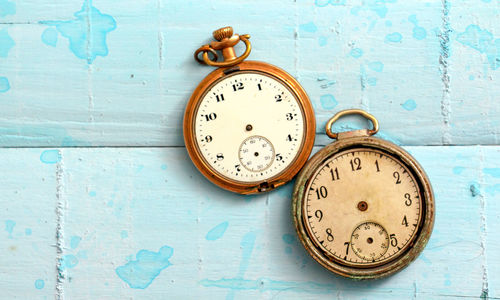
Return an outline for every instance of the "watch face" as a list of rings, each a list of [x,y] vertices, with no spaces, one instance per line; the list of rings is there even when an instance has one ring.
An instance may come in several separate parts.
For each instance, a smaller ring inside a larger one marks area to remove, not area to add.
[[[285,171],[295,160],[300,153],[305,137],[305,117],[297,96],[289,87],[276,77],[262,72],[254,71],[239,71],[220,78],[208,87],[195,108],[194,123],[193,127],[196,145],[204,161],[216,172],[222,176],[236,182],[252,183],[270,179]]]
[[[415,240],[422,221],[422,198],[419,186],[413,174],[401,160],[385,152],[369,148],[356,148],[342,151],[324,160],[313,173],[304,195],[303,214],[304,222],[313,242],[328,256],[345,265],[364,268],[377,266],[398,258]]]

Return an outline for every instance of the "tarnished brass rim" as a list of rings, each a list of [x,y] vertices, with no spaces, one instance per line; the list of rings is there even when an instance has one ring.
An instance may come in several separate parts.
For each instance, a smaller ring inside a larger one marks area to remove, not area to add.
[[[397,272],[404,268],[411,262],[417,258],[424,248],[430,237],[434,222],[435,209],[433,192],[428,178],[423,169],[411,155],[399,146],[384,140],[372,137],[353,137],[339,140],[327,146],[318,152],[312,157],[299,174],[296,181],[293,192],[292,205],[292,213],[295,226],[299,239],[309,254],[319,263],[324,267],[332,272],[349,278],[361,280],[381,278]],[[364,268],[352,267],[341,264],[332,259],[316,246],[309,236],[307,229],[303,222],[302,213],[302,207],[305,200],[306,188],[313,173],[321,164],[326,159],[342,151],[351,148],[361,148],[374,149],[386,152],[399,159],[413,174],[421,191],[423,210],[423,215],[415,238],[412,245],[399,257],[382,265],[370,268]]]
[[[221,68],[214,71],[207,76],[198,86],[193,93],[186,107],[183,124],[184,136],[185,145],[189,155],[194,164],[206,178],[222,188],[242,194],[252,194],[271,190],[284,184],[291,180],[300,170],[307,161],[314,145],[315,133],[315,118],[313,108],[305,91],[293,77],[281,69],[275,66],[266,63],[253,61],[244,61],[238,65],[230,68]],[[284,171],[265,181],[249,183],[240,182],[232,180],[215,171],[205,160],[196,145],[196,138],[194,132],[194,120],[199,102],[209,87],[219,80],[227,75],[232,75],[237,72],[246,71],[247,72],[252,71],[266,74],[275,78],[282,82],[296,97],[303,113],[305,126],[304,131],[304,139],[301,147],[295,159]]]

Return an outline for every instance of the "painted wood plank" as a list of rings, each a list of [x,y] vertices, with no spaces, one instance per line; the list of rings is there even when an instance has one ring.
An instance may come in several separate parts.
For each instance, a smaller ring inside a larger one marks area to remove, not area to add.
[[[25,1],[3,0],[4,13],[0,17],[0,145],[4,147],[29,146],[182,146],[182,117],[185,105],[193,89],[212,69],[197,64],[192,57],[193,50],[209,39],[212,29],[229,24],[234,25],[236,32],[252,34],[254,49],[250,59],[265,61],[280,66],[298,78],[308,92],[315,107],[318,120],[318,144],[328,143],[322,127],[333,112],[344,108],[361,107],[369,110],[380,119],[384,136],[403,145],[496,144],[500,119],[494,97],[498,92],[495,44],[498,39],[498,1],[483,2],[459,1],[452,4],[446,1],[410,2],[337,1],[333,0],[299,1],[256,1],[244,4],[226,0],[209,1],[176,1],[166,0],[148,3],[126,1],[119,4],[99,0],[59,1],[48,4],[42,1]],[[470,28],[468,37],[460,38],[469,25],[476,26],[488,36],[485,49],[476,50],[477,37]],[[85,37],[88,30],[92,33],[92,47],[86,48],[88,41]],[[71,31],[72,24],[80,29]]]
[[[60,294],[69,299],[114,299],[127,297],[144,299],[173,298],[189,298],[282,299],[316,299],[321,296],[336,297],[343,299],[405,299],[478,298],[488,286],[491,297],[498,296],[498,252],[499,208],[495,204],[498,199],[498,163],[500,151],[497,147],[470,146],[466,147],[406,147],[426,169],[434,188],[437,210],[435,228],[428,246],[420,257],[405,270],[383,281],[353,282],[330,274],[311,259],[296,239],[290,214],[291,184],[268,194],[246,197],[224,191],[210,183],[189,164],[185,148],[80,148],[60,149],[61,161],[57,156],[50,158],[56,164],[46,164],[39,160],[48,149],[0,149],[0,157],[8,158],[0,167],[2,174],[13,173],[2,185],[2,195],[13,195],[10,201],[3,201],[2,218],[16,221],[12,240],[4,230],[2,244],[6,249],[15,241],[19,250],[32,255],[36,244],[36,255],[2,256],[2,265],[13,266],[0,274],[14,283],[6,286],[8,295],[17,295],[22,290],[32,298],[53,293],[56,280],[62,281]],[[56,261],[56,219],[63,233],[59,240],[62,260]],[[35,277],[45,278],[45,287],[39,291],[34,285]],[[23,231],[26,226],[33,230],[29,237]],[[56,213],[58,204],[62,204],[58,220]]]
[[[58,174],[60,174],[58,150],[22,149],[2,149],[1,153],[0,174],[0,227],[0,279],[2,290],[0,298],[7,299],[53,299],[56,283],[58,279],[56,264],[58,257],[62,258],[62,250],[57,243],[56,232],[63,232],[57,228],[57,219],[56,209],[61,186],[58,181]]]

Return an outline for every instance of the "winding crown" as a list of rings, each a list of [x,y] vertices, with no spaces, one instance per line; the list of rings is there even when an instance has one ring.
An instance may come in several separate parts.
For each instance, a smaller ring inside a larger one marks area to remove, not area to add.
[[[233,28],[229,26],[228,27],[224,27],[216,30],[213,32],[213,36],[216,40],[220,41],[226,38],[231,38],[233,34]]]

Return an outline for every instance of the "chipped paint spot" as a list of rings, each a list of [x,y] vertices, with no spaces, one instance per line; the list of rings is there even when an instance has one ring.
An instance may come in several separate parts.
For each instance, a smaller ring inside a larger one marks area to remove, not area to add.
[[[107,34],[116,29],[116,21],[112,16],[101,13],[98,9],[92,6],[92,0],[85,0],[80,11],[74,13],[75,19],[66,21],[43,21],[39,23],[50,26],[54,26],[61,35],[69,40],[69,47],[75,56],[81,59],[85,59],[89,65],[99,56],[103,57],[108,55],[108,48],[106,42]],[[89,31],[92,34],[89,36]]]
[[[69,255],[64,255],[61,260],[60,270],[70,269],[75,267],[78,263],[79,262],[76,256],[75,256],[71,254],[67,254]]]
[[[363,54],[363,50],[359,48],[355,48],[350,51],[350,56],[351,56],[357,59],[358,58],[360,58]]]
[[[334,96],[330,94],[325,94],[327,95],[322,95],[320,98],[320,102],[323,109],[327,109],[327,110],[335,108],[338,104],[338,103]]]
[[[40,161],[46,164],[54,164],[60,162],[62,158],[61,154],[59,150],[55,149],[56,150],[46,150],[41,153],[40,157]]]
[[[319,7],[324,7],[328,5],[336,6],[340,5],[344,5],[346,2],[346,0],[315,0],[315,5]]]
[[[12,233],[13,233],[14,228],[16,224],[16,222],[12,220],[6,220],[5,223],[5,229],[9,235],[9,238],[12,239],[13,237]]]
[[[206,240],[213,241],[218,239],[222,237],[227,229],[228,227],[228,221],[226,221],[219,224],[210,230],[206,235]]]
[[[128,232],[126,230],[122,230],[120,234],[121,238],[124,239],[128,237]]]
[[[416,15],[412,14],[414,15],[410,15],[408,19],[410,22],[414,24],[413,33],[413,37],[418,40],[426,39],[427,33],[425,29],[425,28],[418,26],[418,22],[416,16]]]
[[[90,197],[96,197],[96,191],[90,191],[89,194]]]
[[[484,168],[483,171],[484,173],[489,175],[495,178],[500,178],[500,168]]]
[[[472,196],[475,197],[481,194],[480,187],[480,185],[476,182],[472,182],[469,188]]]
[[[453,168],[453,173],[456,175],[460,175],[463,171],[465,168],[466,167],[457,166]]]
[[[77,248],[82,238],[78,236],[72,236],[70,239],[70,245],[71,249],[73,249]]]
[[[472,24],[467,27],[465,31],[457,35],[456,40],[462,44],[471,48],[481,53],[485,54],[492,70],[496,70],[500,65],[500,39],[495,39],[492,33],[484,29],[482,29],[476,25]]]
[[[42,34],[41,38],[43,43],[44,43],[47,45],[54,47],[57,45],[58,37],[58,31],[53,28],[47,28]]]
[[[0,17],[4,17],[8,15],[14,15],[16,12],[16,5],[15,3],[8,0],[0,0]]]
[[[1,77],[0,75],[0,93],[4,93],[10,90],[10,84],[7,78],[5,77]]]
[[[36,289],[43,289],[45,285],[45,284],[44,280],[40,279],[37,279],[34,284]]]
[[[126,264],[115,269],[117,275],[132,288],[137,289],[146,289],[160,273],[164,269],[172,265],[169,260],[173,254],[173,248],[167,246],[163,246],[157,252],[146,250],[140,250],[136,255],[136,260],[131,260]]]
[[[7,57],[9,52],[11,49],[15,44],[14,40],[9,36],[7,29],[2,29],[4,30],[0,30],[0,57]]]
[[[32,229],[30,228],[26,228],[25,231],[25,235],[28,236],[32,235]]]
[[[416,109],[417,105],[415,101],[412,99],[408,99],[402,104],[401,105],[404,109],[408,111],[412,111]]]
[[[382,62],[378,61],[376,61],[368,63],[368,67],[372,70],[376,72],[382,72],[384,67],[384,64]]]
[[[310,23],[307,23],[299,25],[299,30],[306,32],[313,33],[317,31],[317,27],[316,26],[313,22],[308,22]]]
[[[291,234],[284,234],[282,237],[283,241],[288,244],[293,244],[296,240],[295,236]]]
[[[402,41],[402,35],[400,33],[396,32],[386,35],[385,40],[386,43],[397,43]]]

